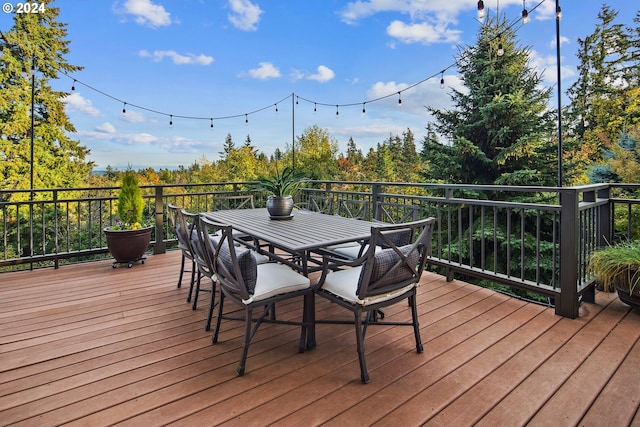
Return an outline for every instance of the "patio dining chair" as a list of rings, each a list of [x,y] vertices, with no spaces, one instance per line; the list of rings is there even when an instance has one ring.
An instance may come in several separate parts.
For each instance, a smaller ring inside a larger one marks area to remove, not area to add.
[[[213,198],[212,203],[212,211],[238,209],[255,209],[253,194],[248,195],[218,195]],[[249,242],[253,241],[252,237],[244,233],[235,230],[234,233],[234,238],[239,242]]]
[[[375,220],[386,223],[395,224],[403,223],[417,220],[419,212],[420,206],[418,205],[393,202],[376,202]]]
[[[376,325],[412,326],[414,332],[416,351],[422,354],[423,348],[421,340],[418,319],[416,299],[416,289],[424,269],[427,257],[430,253],[431,241],[435,219],[430,219],[395,225],[382,225],[372,227],[371,243],[363,256],[353,261],[334,258],[327,254],[323,255],[323,267],[322,274],[315,288],[317,294],[353,312],[356,332],[356,339],[362,382],[369,383],[369,374],[366,366],[364,342],[368,326]],[[382,308],[407,299],[411,313],[411,321],[401,321],[379,320],[375,314]],[[400,233],[408,233],[411,237],[411,242],[405,245],[397,245],[393,237]],[[351,268],[336,269],[336,265]],[[337,321],[324,321],[328,323],[344,323]],[[384,249],[376,251],[376,247],[384,247]]]
[[[182,284],[183,276],[185,272],[191,273],[189,296],[189,302],[195,281],[196,265],[193,255],[190,241],[192,233],[192,224],[187,224],[187,223],[182,215],[181,208],[172,204],[168,204],[167,208],[170,220],[174,230],[178,243],[178,247],[182,253],[180,271],[177,286],[177,288],[181,288]],[[191,261],[191,269],[185,269],[186,260]]]
[[[363,220],[367,220],[369,205],[369,200],[343,199],[339,199],[336,214],[344,217]],[[327,249],[334,252],[339,255],[348,259],[352,259],[362,255],[363,250],[364,252],[366,242],[357,241],[331,246]]]
[[[215,254],[213,265],[221,291],[218,306],[218,313],[211,343],[217,343],[223,317],[229,320],[243,320],[245,324],[241,357],[236,371],[239,377],[245,373],[246,361],[251,340],[261,324],[267,322],[301,326],[299,352],[303,352],[306,345],[308,322],[307,303],[312,291],[309,279],[286,266],[278,263],[257,264],[250,251],[245,248],[236,246],[233,241],[233,226],[213,222],[202,216],[198,220],[207,233],[217,229],[221,231],[220,240],[204,239],[210,253]],[[269,317],[271,306],[277,302],[298,297],[304,297],[302,318],[300,322],[280,320]],[[227,298],[244,309],[244,318],[224,316],[224,304]],[[254,317],[254,311],[257,307],[260,314]]]
[[[307,205],[302,209],[306,210],[326,214],[331,214],[333,206],[333,198],[329,196],[313,195],[313,194],[308,197]]]
[[[185,222],[191,224],[191,230],[189,242],[196,268],[196,278],[189,291],[187,302],[192,302],[192,309],[196,310],[200,292],[212,292],[212,298],[215,291],[215,278],[213,269],[210,268],[207,261],[207,255],[204,251],[204,247],[200,242],[198,236],[198,222],[199,214],[187,212],[182,208],[181,215]],[[211,282],[211,286],[206,288],[202,288],[202,276],[208,278]],[[213,233],[209,238],[215,240],[216,237]]]

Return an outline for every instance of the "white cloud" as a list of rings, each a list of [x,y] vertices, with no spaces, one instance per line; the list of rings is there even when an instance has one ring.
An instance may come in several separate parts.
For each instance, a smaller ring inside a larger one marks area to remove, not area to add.
[[[69,112],[80,112],[88,115],[94,117],[100,116],[101,114],[99,110],[93,106],[91,100],[85,98],[81,96],[79,92],[74,92],[61,100],[66,104],[66,110]]]
[[[106,133],[108,134],[112,134],[116,133],[116,129],[111,123],[107,122],[106,122],[97,126],[96,126],[95,130],[98,132]]]
[[[366,104],[367,111],[374,111],[379,107],[398,109],[398,99],[402,100],[402,110],[414,114],[425,115],[426,111],[425,107],[430,107],[438,109],[448,108],[452,107],[450,95],[450,90],[455,89],[466,94],[467,90],[458,76],[444,74],[445,85],[444,89],[440,87],[440,76],[432,78],[421,84],[408,89],[409,85],[405,83],[387,82],[378,82],[371,86],[367,93],[368,99],[376,99],[383,98],[382,100],[374,103]],[[400,96],[397,92],[401,92]]]
[[[127,108],[126,113],[121,113],[121,119],[127,122],[132,123],[141,123],[146,121],[147,120],[145,116],[141,113],[137,111],[133,111]]]
[[[425,22],[417,24],[407,24],[401,21],[395,20],[387,27],[387,35],[398,39],[404,43],[421,43],[425,45],[438,42],[456,42],[460,40],[461,31],[446,28],[447,23],[440,23],[435,26]]]
[[[139,56],[145,58],[150,58],[158,63],[165,58],[170,58],[173,63],[179,65],[189,64],[208,65],[214,61],[214,58],[203,54],[197,55],[189,53],[185,54],[180,54],[172,50],[157,50],[152,53],[146,50],[139,51]]]
[[[135,20],[138,24],[156,28],[162,26],[166,26],[171,24],[171,20],[170,13],[165,10],[163,6],[155,4],[150,0],[126,0],[120,13],[130,14],[134,16]]]
[[[333,79],[335,75],[334,71],[323,65],[317,66],[317,73],[307,76],[307,79],[317,81],[321,83],[324,83]]]
[[[438,15],[440,21],[442,19],[448,20],[445,16],[454,16],[464,10],[468,10],[470,6],[469,0],[360,0],[356,0],[348,3],[339,13],[341,20],[348,24],[354,24],[361,19],[368,17],[381,12],[396,12],[406,14],[410,16],[412,20],[418,20],[430,15]]]
[[[530,65],[537,73],[542,75],[543,81],[547,86],[557,85],[557,59],[556,55],[541,56],[537,51],[533,50],[532,49],[530,59]],[[575,70],[572,66],[562,65],[562,56],[561,58],[561,76],[563,80],[568,78],[570,79],[576,76]]]
[[[229,0],[229,6],[233,12],[228,15],[228,20],[237,28],[246,31],[256,31],[258,22],[260,21],[260,15],[265,12],[256,4],[251,3],[249,0]]]
[[[570,40],[568,37],[564,36],[560,36],[560,45],[570,44]],[[555,48],[557,47],[557,43],[555,37],[549,42],[549,47],[551,48]]]
[[[84,141],[92,140],[101,143],[101,147],[104,149],[104,143],[109,142],[113,144],[113,149],[117,145],[131,147],[146,147],[146,149],[160,150],[169,153],[196,153],[201,147],[205,147],[210,144],[180,136],[162,137],[143,132],[141,133],[127,133],[107,132],[98,129],[98,126],[95,131],[79,131],[75,134]]]
[[[281,77],[281,74],[277,67],[275,67],[272,63],[268,62],[259,62],[259,68],[249,70],[249,75],[254,78],[265,80],[271,78],[277,78]]]

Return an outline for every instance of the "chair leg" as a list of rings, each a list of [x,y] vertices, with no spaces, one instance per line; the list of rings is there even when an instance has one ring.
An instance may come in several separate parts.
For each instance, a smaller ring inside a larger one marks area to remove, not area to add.
[[[195,291],[193,297],[192,311],[197,309],[197,304],[201,286],[201,281],[202,275],[198,272],[198,277],[196,282]]]
[[[186,302],[191,302],[195,289],[195,295],[197,296],[200,285],[201,275],[201,274],[198,270],[195,281],[191,284],[188,296]]]
[[[210,331],[212,317],[215,305],[215,301],[216,283],[213,279],[212,281],[211,294],[210,306],[209,307],[207,319],[205,327],[205,331]]]
[[[236,371],[238,376],[244,375],[249,346],[252,335],[252,308],[246,306],[245,311],[246,316],[245,323],[245,336],[242,345],[242,353],[240,361]]]
[[[184,270],[185,264],[185,259],[184,250],[182,253],[181,261],[181,265],[178,282],[177,283],[177,288],[181,288]]]
[[[362,383],[369,383],[369,375],[366,366],[365,356],[364,349],[364,334],[362,320],[362,313],[360,310],[356,310],[355,315],[355,322],[357,345],[357,350],[359,359],[361,374],[361,379]]]
[[[309,323],[308,308],[309,304],[308,300],[309,296],[304,294],[303,311],[301,330],[301,334],[299,346],[299,353],[303,353],[305,350],[308,332]]]
[[[221,290],[218,305],[218,315],[216,320],[216,324],[213,335],[212,336],[212,344],[216,344],[218,340],[218,336],[221,324],[222,316],[223,312],[224,298],[224,294]]]
[[[411,307],[413,328],[414,328],[414,332],[416,343],[416,349],[417,353],[423,353],[423,345],[421,339],[419,327],[417,310],[416,297],[415,293],[409,297],[409,303]]]

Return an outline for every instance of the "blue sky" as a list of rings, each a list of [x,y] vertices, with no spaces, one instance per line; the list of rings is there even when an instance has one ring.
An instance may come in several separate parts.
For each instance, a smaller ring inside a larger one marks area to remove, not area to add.
[[[318,0],[56,0],[52,5],[61,9],[59,21],[67,23],[70,46],[69,62],[85,69],[54,83],[55,88],[71,92],[66,109],[78,132],[70,135],[91,149],[90,158],[99,170],[109,165],[120,168],[188,166],[199,160],[216,160],[228,133],[239,146],[249,135],[256,149],[270,155],[314,124],[330,132],[343,152],[350,136],[365,153],[378,143],[409,128],[414,134],[419,149],[429,117],[424,106],[443,108],[450,105],[449,88],[462,88],[452,63],[460,47],[474,43],[478,28],[476,0],[362,0],[358,1]],[[545,85],[556,86],[555,0],[525,0],[524,6],[531,11],[531,22],[517,29],[520,44],[531,48],[533,66],[545,74]],[[562,89],[566,90],[575,79],[577,39],[592,33],[602,0],[562,1],[561,40]],[[523,7],[522,0],[483,0],[489,13],[503,12],[510,21],[520,17]],[[638,7],[633,0],[618,0],[605,2],[620,12],[617,22],[631,25]],[[12,24],[10,13],[1,13],[0,30],[7,31]],[[445,90],[440,87],[440,77],[444,76]]]

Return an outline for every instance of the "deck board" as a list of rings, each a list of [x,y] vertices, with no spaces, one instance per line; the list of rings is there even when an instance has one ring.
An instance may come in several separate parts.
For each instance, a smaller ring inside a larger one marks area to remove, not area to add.
[[[176,288],[180,258],[178,251],[148,257],[144,265],[113,269],[108,260],[46,269],[0,274],[0,425],[46,426],[51,425],[243,425],[406,425],[628,425],[640,421],[640,316],[611,294],[597,293],[595,304],[582,303],[578,319],[556,317],[553,310],[459,281],[446,282],[442,276],[425,272],[417,297],[424,353],[416,353],[411,327],[369,327],[365,345],[371,381],[367,386],[360,383],[353,325],[317,324],[317,348],[301,354],[297,352],[299,329],[284,325],[264,324],[252,342],[245,377],[235,376],[243,331],[241,322],[224,321],[218,344],[211,345],[211,333],[203,330],[210,294],[202,293],[197,311],[186,300],[188,285]],[[352,314],[319,297],[315,316],[319,319],[349,318]],[[297,320],[302,308],[300,300],[278,304],[278,317]],[[410,314],[405,303],[384,310],[389,319],[407,319]]]

